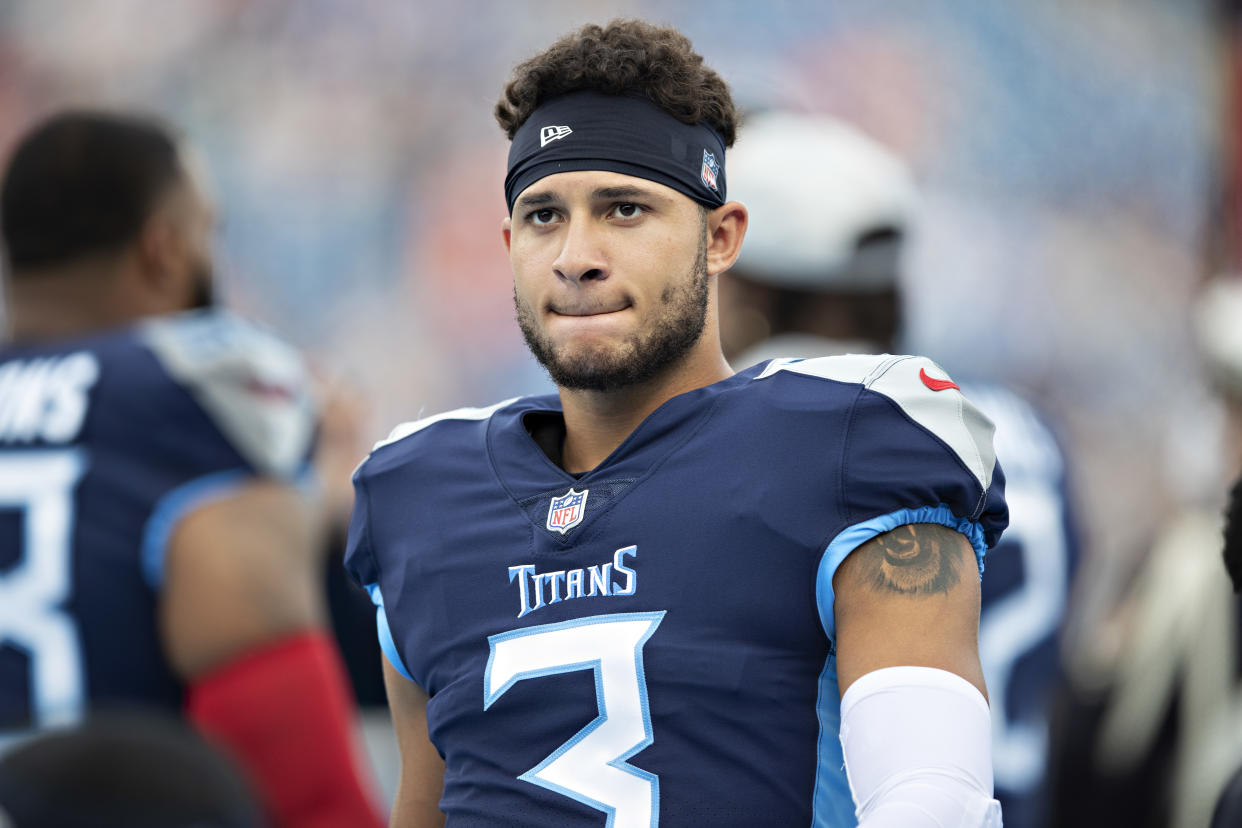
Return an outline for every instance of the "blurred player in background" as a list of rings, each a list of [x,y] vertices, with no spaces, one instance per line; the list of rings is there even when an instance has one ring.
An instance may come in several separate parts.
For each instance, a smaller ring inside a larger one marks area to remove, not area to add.
[[[1235,596],[1242,593],[1242,477],[1238,477],[1231,487],[1225,511],[1223,558]],[[1242,750],[1238,750],[1235,760],[1236,768],[1232,777],[1221,793],[1214,809],[1212,828],[1231,828],[1242,824]],[[1235,608],[1239,600],[1235,597]],[[1242,613],[1238,617],[1242,623]]]
[[[262,828],[267,824],[252,792],[236,768],[182,721],[167,715],[130,713],[97,715],[76,726],[45,731],[0,758],[0,825],[4,828]]]
[[[346,564],[378,605],[388,687],[403,763],[393,822],[405,828],[438,824],[639,828],[654,826],[1000,826],[1000,808],[992,797],[990,722],[977,650],[980,559],[1005,525],[1003,481],[992,454],[990,425],[929,359],[873,356],[772,363],[734,374],[720,350],[715,279],[736,259],[747,225],[746,207],[727,198],[725,150],[735,138],[736,114],[728,87],[680,33],[636,20],[574,31],[517,68],[495,112],[511,144],[502,230],[512,267],[518,321],[529,347],[557,384],[559,393],[450,412],[400,427],[359,466]]]
[[[915,195],[909,170],[894,154],[853,127],[826,116],[770,110],[747,119],[729,162],[731,191],[750,209],[751,223],[737,264],[721,278],[721,324],[726,353],[737,368],[776,357],[817,357],[847,353],[895,353],[903,344],[902,252],[914,219]],[[1051,701],[1059,673],[1057,640],[1078,548],[1069,514],[1063,457],[1053,436],[1030,405],[1011,392],[994,384],[961,382],[962,391],[994,422],[996,454],[1005,470],[1010,524],[999,546],[989,553],[981,591],[980,654],[992,704],[995,789],[1008,828],[1040,825]]]
[[[1210,145],[1215,172],[1205,183],[1211,217],[1204,239],[1203,274],[1186,328],[1192,336],[1207,383],[1203,394],[1175,393],[1181,405],[1163,452],[1143,444],[1134,450],[1166,461],[1168,515],[1133,564],[1100,581],[1106,585],[1095,602],[1079,602],[1071,619],[1068,686],[1057,712],[1054,747],[1052,824],[1066,828],[1119,824],[1141,828],[1221,828],[1242,824],[1242,779],[1229,779],[1242,764],[1242,601],[1234,592],[1242,582],[1242,524],[1236,485],[1229,505],[1224,496],[1242,470],[1242,1],[1219,0],[1213,3],[1212,64],[1220,73],[1217,89],[1219,140]],[[1230,508],[1227,534],[1223,514]]]
[[[235,756],[252,776],[274,821],[281,826],[379,825],[353,751],[351,707],[335,647],[325,629],[321,582],[321,516],[299,483],[307,471],[315,425],[306,372],[294,350],[231,314],[212,308],[211,244],[215,219],[200,171],[183,143],[160,123],[126,114],[64,112],[39,125],[21,140],[7,166],[0,192],[0,216],[6,269],[8,340],[0,349],[0,734],[10,736],[76,722],[93,709],[138,706],[180,710]]]
[[[1154,539],[1121,600],[1076,645],[1067,695],[1057,710],[1052,825],[1070,828],[1119,823],[1140,828],[1200,828],[1208,824],[1232,773],[1242,762],[1242,602],[1230,587],[1242,581],[1242,562],[1236,496],[1222,561],[1224,490],[1242,471],[1242,279],[1233,276],[1207,281],[1195,304],[1193,331],[1217,398],[1202,400],[1192,415],[1196,439],[1216,444],[1213,459],[1218,467],[1202,477]],[[1239,811],[1236,792],[1221,800],[1222,820]]]

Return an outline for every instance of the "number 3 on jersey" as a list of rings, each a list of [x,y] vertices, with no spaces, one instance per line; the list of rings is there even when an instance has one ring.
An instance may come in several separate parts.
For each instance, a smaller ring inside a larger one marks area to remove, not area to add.
[[[489,637],[490,653],[485,675],[485,711],[516,682],[526,679],[587,669],[594,670],[598,717],[519,779],[562,794],[608,814],[607,828],[650,828],[658,823],[658,777],[625,762],[653,741],[643,662],[642,648],[664,618],[664,611],[605,615],[522,629]]]
[[[86,467],[82,454],[73,450],[18,452],[0,459],[0,509],[18,509],[23,516],[23,556],[15,567],[0,577],[0,644],[14,644],[30,657],[30,710],[34,726],[48,726],[71,723],[80,717],[85,702],[78,634],[71,618],[61,609],[71,591],[70,560],[73,519],[73,491]]]

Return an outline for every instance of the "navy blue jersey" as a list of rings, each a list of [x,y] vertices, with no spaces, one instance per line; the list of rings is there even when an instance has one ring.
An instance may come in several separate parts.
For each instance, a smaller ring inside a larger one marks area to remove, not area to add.
[[[155,618],[166,544],[181,517],[210,498],[221,496],[256,475],[292,478],[305,464],[314,425],[303,366],[292,350],[228,313],[205,311],[174,316],[75,340],[0,347],[0,737],[11,737],[33,728],[71,723],[94,705],[149,705],[177,709],[183,688],[163,657]]]
[[[929,522],[956,528],[969,539],[981,560],[1006,523],[1002,478],[991,449],[991,426],[930,361],[918,357],[854,356],[768,363],[664,402],[598,468],[575,478],[550,461],[526,428],[532,418],[560,413],[556,396],[534,397],[441,415],[400,428],[359,467],[346,564],[355,579],[369,588],[379,608],[380,641],[392,665],[428,692],[428,733],[447,764],[441,805],[451,826],[854,825],[855,820],[839,742],[839,699],[835,668],[832,577],[844,556],[871,537],[903,524]]]
[[[1006,470],[1005,497],[1010,509],[1010,523],[1000,543],[989,553],[987,577],[983,578],[980,629],[980,656],[989,693],[993,722],[993,765],[996,798],[1001,802],[1007,828],[1032,828],[1045,824],[1044,807],[1052,700],[1061,679],[1059,636],[1069,597],[1070,584],[1078,557],[1078,539],[1066,492],[1066,472],[1062,453],[1053,434],[1030,404],[1007,389],[990,383],[962,382],[962,391],[995,423],[995,449]]]

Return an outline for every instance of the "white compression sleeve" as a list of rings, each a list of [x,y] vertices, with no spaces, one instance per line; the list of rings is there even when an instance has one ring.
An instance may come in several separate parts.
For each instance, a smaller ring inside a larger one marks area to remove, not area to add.
[[[848,688],[842,699],[840,735],[849,782],[861,828],[999,828],[1002,823],[999,803],[992,798],[991,727],[988,704],[978,689],[956,674],[934,668],[905,666],[880,669],[864,674]]]

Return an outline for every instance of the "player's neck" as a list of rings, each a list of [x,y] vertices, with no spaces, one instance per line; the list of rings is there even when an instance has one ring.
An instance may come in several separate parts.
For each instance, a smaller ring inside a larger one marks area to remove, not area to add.
[[[63,267],[22,273],[11,279],[8,288],[9,309],[6,337],[11,341],[31,341],[68,338],[92,333],[132,323],[145,314],[131,299],[124,280],[119,273],[109,268],[88,271],[81,268]]]
[[[610,392],[586,391],[560,388],[560,395],[566,430],[562,453],[562,466],[568,473],[577,474],[589,471],[601,463],[653,412],[672,397],[726,379],[734,373],[717,346],[692,353],[687,361],[645,383]]]

